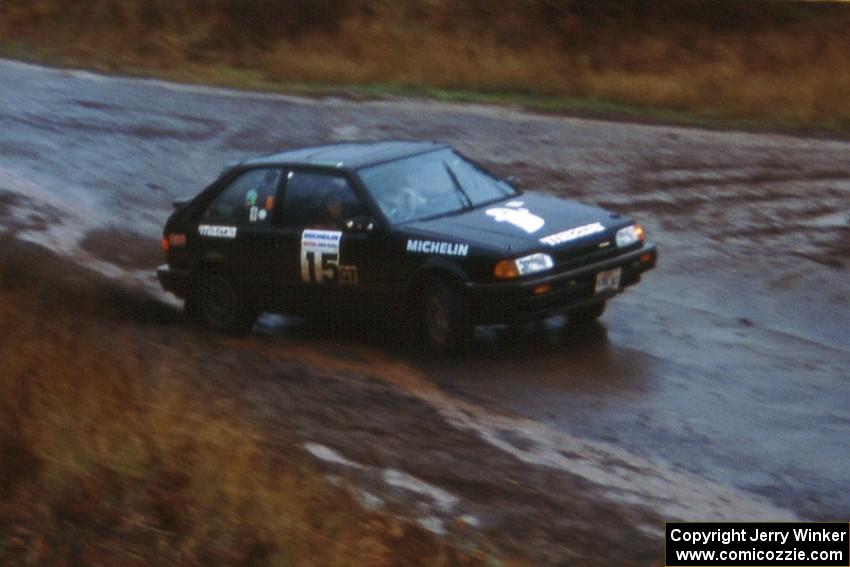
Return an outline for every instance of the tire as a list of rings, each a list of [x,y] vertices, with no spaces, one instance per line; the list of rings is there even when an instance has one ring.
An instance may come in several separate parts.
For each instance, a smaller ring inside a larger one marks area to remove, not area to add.
[[[421,322],[424,339],[431,351],[441,354],[460,353],[468,348],[472,340],[474,328],[471,324],[462,297],[459,292],[445,281],[437,280],[427,286],[423,297]]]
[[[255,309],[246,300],[244,295],[229,277],[219,274],[209,274],[202,277],[200,281],[200,287],[195,301],[187,305],[192,309],[196,310],[199,318],[206,326],[220,333],[235,336],[242,336],[248,333],[253,328],[258,315]]]
[[[602,301],[579,309],[569,314],[569,324],[579,326],[587,326],[592,324],[602,316],[606,307],[606,302]]]

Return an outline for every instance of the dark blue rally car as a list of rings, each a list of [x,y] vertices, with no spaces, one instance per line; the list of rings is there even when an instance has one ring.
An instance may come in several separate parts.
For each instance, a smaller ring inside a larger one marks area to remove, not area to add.
[[[572,321],[592,321],[602,314],[607,300],[640,281],[641,275],[656,266],[656,247],[645,242],[642,228],[634,220],[602,209],[545,195],[520,191],[445,145],[431,142],[385,141],[334,144],[287,151],[250,159],[226,169],[216,181],[188,202],[175,202],[176,209],[165,225],[163,243],[168,262],[156,272],[163,288],[186,300],[186,309],[213,328],[233,335],[249,331],[262,310],[304,315],[319,311],[333,318],[334,313],[356,305],[409,323],[435,351],[449,351],[463,346],[470,338],[475,324],[516,323],[566,311]]]

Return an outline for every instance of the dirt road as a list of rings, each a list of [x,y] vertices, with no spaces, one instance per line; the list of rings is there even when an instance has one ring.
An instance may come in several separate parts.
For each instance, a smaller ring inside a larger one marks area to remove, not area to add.
[[[599,328],[579,337],[556,319],[522,329],[481,328],[474,351],[462,360],[434,361],[379,338],[352,337],[266,316],[255,336],[228,346],[343,375],[366,376],[420,407],[422,421],[436,419],[481,441],[478,455],[464,436],[453,451],[442,428],[404,428],[405,441],[344,434],[352,419],[329,427],[325,408],[298,428],[310,450],[333,469],[358,478],[367,462],[384,484],[422,495],[436,509],[465,498],[471,525],[494,526],[507,489],[483,494],[475,459],[498,454],[535,472],[502,525],[554,516],[570,523],[569,499],[538,497],[567,486],[584,504],[572,523],[584,522],[612,506],[640,527],[642,551],[629,557],[650,561],[663,519],[846,519],[850,514],[850,151],[848,142],[536,116],[518,110],[409,101],[314,100],[113,78],[0,61],[0,223],[23,239],[35,240],[129,285],[154,286],[159,231],[174,197],[193,194],[212,180],[223,163],[254,153],[337,140],[392,137],[436,139],[448,142],[500,173],[520,175],[520,187],[581,199],[637,216],[660,249],[660,265],[641,285],[612,302]],[[298,412],[290,386],[244,376],[238,386],[272,425],[282,412]],[[417,434],[428,448],[440,447],[445,458],[426,462],[404,454],[406,443]],[[405,417],[391,411],[393,404],[377,402],[362,409],[387,413],[374,419],[390,430]],[[339,393],[302,402],[338,404],[337,412],[347,413],[343,384]]]

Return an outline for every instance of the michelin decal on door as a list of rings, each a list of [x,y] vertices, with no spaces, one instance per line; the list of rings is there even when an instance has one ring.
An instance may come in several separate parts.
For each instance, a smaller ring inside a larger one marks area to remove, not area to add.
[[[339,251],[342,232],[338,231],[314,230],[306,230],[302,232],[300,260],[302,281],[310,283],[325,283],[358,284],[357,266],[339,265]]]

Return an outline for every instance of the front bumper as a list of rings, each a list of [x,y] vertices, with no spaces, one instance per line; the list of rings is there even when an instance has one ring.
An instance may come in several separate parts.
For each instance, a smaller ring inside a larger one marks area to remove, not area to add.
[[[566,312],[607,300],[640,281],[642,274],[654,268],[657,262],[657,248],[651,244],[644,244],[641,248],[589,265],[559,273],[546,275],[532,279],[480,284],[469,282],[466,287],[472,321],[477,324],[492,324],[513,323],[543,318],[559,312]],[[618,268],[622,269],[619,288],[595,294],[594,289],[597,273]],[[535,295],[535,290],[548,285],[550,290]]]
[[[171,269],[167,264],[160,266],[157,270],[157,277],[160,284],[165,291],[170,292],[180,298],[184,298],[189,294],[190,280],[190,275],[188,270]]]

